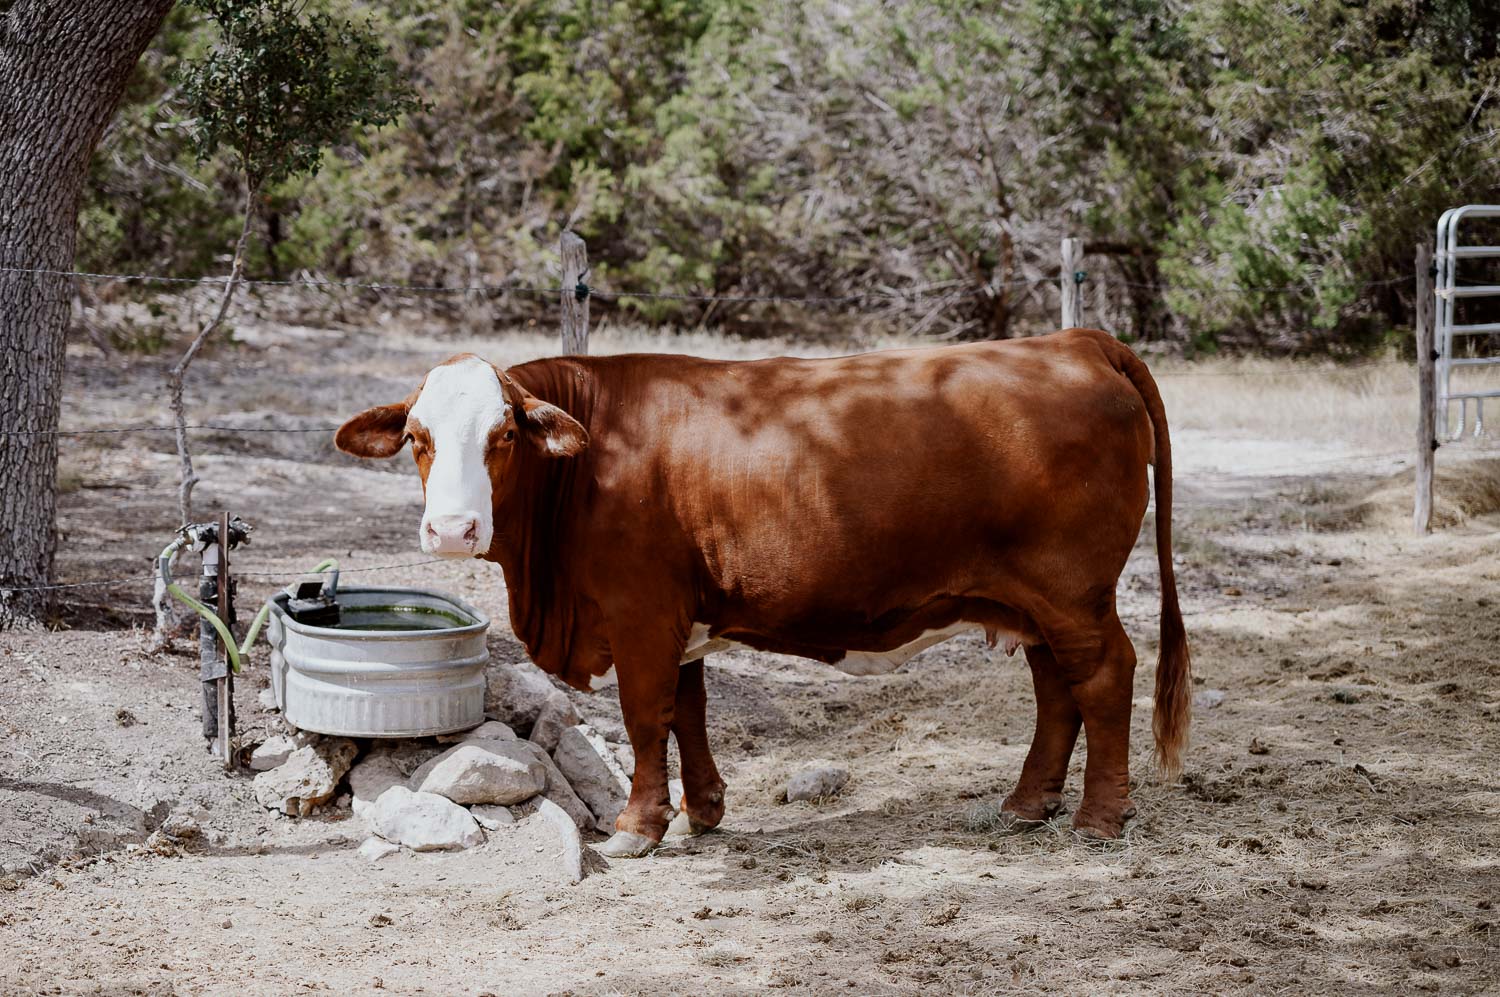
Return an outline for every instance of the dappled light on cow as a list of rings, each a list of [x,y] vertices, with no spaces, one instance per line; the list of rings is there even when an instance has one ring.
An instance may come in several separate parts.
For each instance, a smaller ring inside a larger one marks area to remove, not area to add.
[[[1115,609],[1115,587],[1136,540],[1154,490],[1162,607],[1153,727],[1161,771],[1175,778],[1186,745],[1191,675],[1171,559],[1171,462],[1165,412],[1150,373],[1130,349],[1099,330],[1072,330],[1035,339],[809,360],[716,361],[657,355],[558,358],[499,371],[474,357],[459,357],[436,369],[407,404],[369,410],[340,430],[340,446],[353,454],[388,457],[410,439],[425,482],[424,549],[495,560],[505,570],[512,628],[538,666],[582,690],[613,673],[636,764],[630,796],[602,853],[616,857],[646,854],[660,842],[677,809],[667,789],[667,745],[675,738],[682,759],[682,822],[694,833],[715,828],[724,816],[724,787],[708,744],[703,660],[734,645],[812,658],[856,675],[886,674],[943,640],[977,630],[1008,654],[1023,646],[1036,695],[1036,733],[1014,788],[1002,805],[1010,825],[1022,829],[1057,815],[1078,735],[1087,735],[1083,796],[1071,823],[1080,835],[1115,839],[1135,812],[1128,769],[1134,650]]]

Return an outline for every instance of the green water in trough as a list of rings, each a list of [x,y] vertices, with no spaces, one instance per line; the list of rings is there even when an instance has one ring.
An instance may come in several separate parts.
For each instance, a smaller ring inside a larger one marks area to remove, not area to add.
[[[469,626],[476,621],[453,612],[422,606],[398,605],[343,607],[340,621],[331,629],[369,631],[443,630]]]

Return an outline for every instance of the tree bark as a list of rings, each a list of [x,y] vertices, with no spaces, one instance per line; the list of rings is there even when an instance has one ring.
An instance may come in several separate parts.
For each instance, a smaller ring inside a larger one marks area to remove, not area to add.
[[[49,581],[55,546],[57,436],[70,296],[70,278],[55,275],[7,272],[4,268],[68,271],[73,268],[79,198],[91,154],[116,107],[134,66],[171,8],[173,0],[15,0],[0,17],[0,588],[42,585]],[[11,610],[33,615],[46,607],[46,593],[17,592],[8,601]]]

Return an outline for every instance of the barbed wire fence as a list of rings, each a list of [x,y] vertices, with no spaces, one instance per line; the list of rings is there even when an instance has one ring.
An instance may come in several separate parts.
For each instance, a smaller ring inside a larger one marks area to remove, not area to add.
[[[839,295],[721,294],[610,288],[586,284],[586,258],[570,267],[565,259],[562,281],[553,286],[516,283],[415,284],[401,281],[335,280],[305,275],[286,279],[241,278],[239,284],[249,287],[351,290],[423,295],[513,294],[563,299],[566,327],[568,298],[580,303],[592,299],[611,302],[659,300],[730,304],[745,303],[787,303],[809,305],[848,305],[881,301],[931,302],[941,294],[950,302],[1011,289],[1057,284],[1061,295],[1063,328],[1081,325],[1083,306],[1080,291],[1088,276],[1078,264],[1082,254],[1081,240],[1064,240],[1059,274],[966,287],[952,280],[904,290],[871,291]],[[230,276],[184,276],[149,273],[109,273],[0,265],[0,272],[84,281],[181,286],[224,286]],[[1248,477],[1277,478],[1303,475],[1308,467],[1348,468],[1411,457],[1408,450],[1354,454],[1282,467],[1257,467],[1244,472],[1208,470],[1194,476],[1228,480]],[[1317,376],[1412,365],[1398,360],[1364,360],[1301,369],[1266,371],[1201,371],[1165,370],[1154,372],[1158,378],[1237,378]],[[54,436],[63,438],[176,432],[176,426],[163,424],[41,429],[0,428],[0,437]],[[60,592],[154,582],[153,572],[32,586],[0,585],[0,600],[12,593]],[[1200,287],[1114,281],[1118,285],[1170,293],[1271,294],[1307,292],[1306,284],[1261,286],[1228,285]],[[187,424],[187,431],[226,434],[300,433],[332,435],[338,426],[239,426],[223,423]],[[442,558],[338,569],[341,574],[415,568],[444,562]],[[1364,282],[1357,289],[1392,286],[1412,278],[1393,278]],[[236,572],[245,577],[282,578],[307,572]],[[587,342],[587,312],[585,308],[581,341]]]

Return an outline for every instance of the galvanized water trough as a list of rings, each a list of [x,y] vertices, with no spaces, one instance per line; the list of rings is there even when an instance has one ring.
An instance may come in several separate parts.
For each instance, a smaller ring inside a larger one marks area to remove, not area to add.
[[[272,692],[285,720],[295,728],[326,734],[366,737],[409,737],[446,733],[476,727],[484,718],[487,616],[461,600],[431,590],[391,587],[350,587],[337,590],[337,621],[313,623],[295,619],[289,609],[290,593],[282,592],[272,600],[267,634],[271,647]]]

